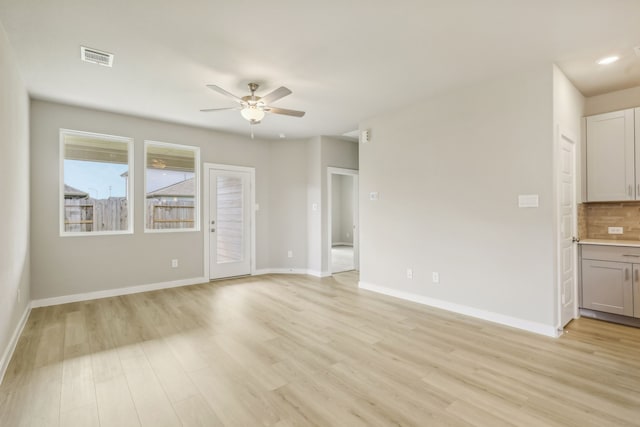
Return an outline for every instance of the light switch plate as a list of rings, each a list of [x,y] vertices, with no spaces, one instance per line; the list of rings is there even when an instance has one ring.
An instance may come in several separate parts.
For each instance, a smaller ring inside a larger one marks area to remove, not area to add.
[[[379,199],[379,195],[378,192],[370,192],[369,194],[369,198],[371,201],[375,201]]]
[[[608,227],[608,234],[619,234],[619,235],[623,234],[623,227]]]
[[[529,195],[519,195],[518,198],[518,207],[521,208],[535,208],[539,207],[539,196],[536,194],[531,194]]]

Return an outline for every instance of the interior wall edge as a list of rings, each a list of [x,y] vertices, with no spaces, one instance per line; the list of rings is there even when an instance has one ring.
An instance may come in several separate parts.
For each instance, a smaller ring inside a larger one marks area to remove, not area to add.
[[[19,322],[16,326],[7,346],[0,360],[0,384],[2,384],[3,379],[13,355],[19,339],[25,326],[30,314],[32,308],[32,304],[27,304],[21,317]]]

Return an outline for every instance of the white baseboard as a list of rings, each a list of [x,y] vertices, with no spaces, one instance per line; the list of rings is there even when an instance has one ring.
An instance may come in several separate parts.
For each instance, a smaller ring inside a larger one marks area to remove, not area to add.
[[[28,318],[31,311],[31,305],[28,303],[19,322],[15,329],[13,334],[0,360],[0,383],[1,385],[3,380],[7,369],[16,347],[18,341],[26,324]]]
[[[321,272],[313,270],[294,268],[270,268],[268,269],[260,269],[254,271],[253,275],[276,274],[292,274],[309,275],[317,277],[327,277],[331,275],[325,272]]]
[[[31,305],[32,308],[63,304],[124,295],[171,288],[198,284],[209,283],[208,279],[204,277],[199,277],[195,278],[183,279],[172,281],[149,284],[106,290],[84,293],[68,295],[56,297],[32,300]]]
[[[307,270],[307,274],[313,276],[322,278],[331,276],[331,273],[314,270]]]
[[[270,268],[257,270],[252,274],[254,275],[277,274],[300,274],[304,275],[308,273],[306,269],[291,268]]]
[[[509,316],[459,304],[449,302],[399,290],[367,283],[359,281],[359,288],[394,297],[445,310],[477,318],[523,330],[555,338],[560,335],[556,327]]]

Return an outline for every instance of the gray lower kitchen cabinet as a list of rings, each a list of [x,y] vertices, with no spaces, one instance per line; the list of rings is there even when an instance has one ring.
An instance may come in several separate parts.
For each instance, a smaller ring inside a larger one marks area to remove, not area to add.
[[[582,259],[582,307],[593,310],[628,316],[634,316],[634,280],[640,272],[639,266],[629,263],[586,259]],[[640,314],[640,310],[636,310],[636,315]]]
[[[594,311],[636,318],[640,319],[640,246],[634,245],[623,246],[591,243],[593,244],[581,244],[580,251],[580,258],[581,308]]]

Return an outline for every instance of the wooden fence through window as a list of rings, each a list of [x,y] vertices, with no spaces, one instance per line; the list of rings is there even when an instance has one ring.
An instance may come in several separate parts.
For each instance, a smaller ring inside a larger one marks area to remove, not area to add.
[[[124,231],[128,229],[128,202],[126,198],[113,197],[108,199],[64,199],[64,220],[66,232]],[[150,229],[168,229],[193,228],[195,215],[194,201],[188,199],[174,200],[146,199],[147,209],[146,227]]]

